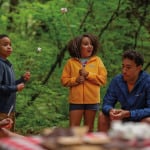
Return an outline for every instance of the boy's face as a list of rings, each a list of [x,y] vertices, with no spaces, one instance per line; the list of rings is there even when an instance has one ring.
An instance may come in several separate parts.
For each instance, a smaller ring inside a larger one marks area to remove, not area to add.
[[[124,58],[122,65],[122,69],[123,77],[126,82],[135,82],[137,79],[141,70],[142,70],[142,66],[140,64],[138,67],[134,61],[127,58],[125,60]]]
[[[1,56],[4,60],[5,59],[9,56],[10,56],[10,55],[12,52],[13,51],[11,46],[11,42],[9,38],[8,37],[4,37],[0,39],[0,58]]]

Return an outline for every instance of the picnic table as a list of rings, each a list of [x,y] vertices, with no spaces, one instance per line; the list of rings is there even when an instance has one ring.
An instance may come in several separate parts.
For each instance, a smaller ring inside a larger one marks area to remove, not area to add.
[[[98,140],[96,143],[87,141],[83,142],[77,142],[73,144],[73,142],[70,144],[64,143],[66,144],[61,143],[57,143],[56,145],[56,141],[52,141],[55,140],[51,138],[51,139],[44,141],[44,139],[39,136],[31,136],[29,137],[22,137],[20,138],[18,137],[4,138],[0,140],[0,149],[3,150],[149,150],[150,148],[150,140],[140,141],[141,142],[133,141],[125,141],[113,140],[107,143],[107,142],[105,143],[104,141],[100,143],[98,143]],[[90,134],[92,135],[86,135],[89,139],[96,135],[94,135]],[[74,138],[70,137],[70,140],[75,140]],[[98,139],[100,142],[100,137],[99,135]],[[98,133],[96,133],[97,135],[98,137]]]
[[[121,126],[117,124],[117,126],[113,125],[112,130],[108,135],[108,133],[98,132],[93,132],[89,133],[85,131],[87,131],[87,128],[83,127],[69,128],[57,128],[53,129],[49,128],[44,130],[40,135],[28,136],[13,137],[1,138],[0,141],[0,150],[150,150],[150,137],[149,130],[145,127],[150,127],[149,125],[147,126],[142,127],[141,130],[143,132],[143,139],[139,134],[137,130],[136,134],[138,134],[135,136],[132,135],[131,131],[125,135],[123,135],[126,130],[126,125],[123,125],[123,129],[119,127],[121,127]],[[133,124],[134,128],[136,128],[136,124]],[[147,131],[145,134],[142,130]],[[127,134],[131,134],[130,136],[127,136]],[[130,128],[132,130],[131,126],[130,124]],[[136,136],[138,135],[138,139]]]

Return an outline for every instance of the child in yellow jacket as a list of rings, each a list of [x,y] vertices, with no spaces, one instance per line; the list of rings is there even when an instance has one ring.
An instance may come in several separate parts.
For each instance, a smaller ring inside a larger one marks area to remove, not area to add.
[[[100,57],[96,56],[97,50],[98,52],[99,43],[97,37],[91,34],[85,34],[80,36],[76,37],[68,43],[68,48],[71,58],[69,59],[64,67],[61,78],[61,81],[62,85],[70,88],[69,99],[69,113],[70,127],[75,126],[79,126],[83,117],[84,121],[84,125],[89,127],[89,132],[93,131],[94,122],[96,114],[96,113],[99,109],[100,97],[100,87],[106,84],[107,76],[107,72],[105,67]]]

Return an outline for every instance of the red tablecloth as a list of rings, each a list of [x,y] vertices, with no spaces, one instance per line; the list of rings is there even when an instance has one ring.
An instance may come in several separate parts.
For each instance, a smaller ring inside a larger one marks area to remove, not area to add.
[[[41,138],[37,136],[33,137],[35,136],[31,137],[20,137],[4,138],[0,139],[0,149],[9,150],[43,150],[45,149],[40,146],[40,145],[42,141],[42,138]]]

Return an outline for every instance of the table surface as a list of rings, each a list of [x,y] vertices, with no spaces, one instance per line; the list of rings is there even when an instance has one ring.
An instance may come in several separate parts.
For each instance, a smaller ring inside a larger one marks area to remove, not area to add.
[[[56,145],[56,141],[53,140],[56,138],[48,138],[46,139],[40,136],[30,136],[28,137],[18,137],[4,138],[0,139],[0,149],[3,150],[51,150],[49,149],[58,150],[149,150],[150,148],[150,139],[144,140],[146,141],[140,141],[138,142],[134,140],[133,141],[129,141],[121,140],[123,141],[112,140],[108,143],[93,143],[87,142],[72,144],[64,144],[58,143]],[[90,135],[87,136],[92,138],[92,134]],[[71,141],[72,139],[72,137],[68,137],[70,138]],[[44,143],[48,143],[47,145]],[[53,144],[53,148],[52,146]]]

